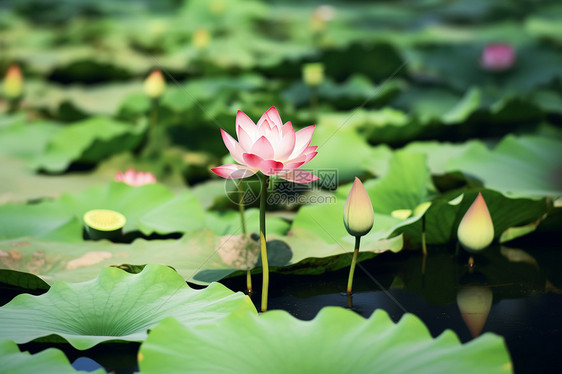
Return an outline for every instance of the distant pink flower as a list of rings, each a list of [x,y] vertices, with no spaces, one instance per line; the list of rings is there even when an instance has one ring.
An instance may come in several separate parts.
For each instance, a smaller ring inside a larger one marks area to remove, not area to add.
[[[122,182],[131,186],[136,186],[134,187],[150,184],[156,183],[156,179],[152,173],[139,171],[137,172],[133,169],[128,169],[125,173],[118,171],[115,176],[115,181]]]
[[[509,44],[489,44],[483,50],[480,62],[481,67],[486,70],[493,71],[504,71],[512,68],[516,60],[516,56],[514,48]]]
[[[313,159],[316,155],[317,146],[309,146],[315,126],[312,125],[295,132],[290,121],[283,125],[279,114],[275,107],[271,107],[260,119],[256,125],[244,112],[238,111],[236,118],[237,141],[221,128],[222,138],[231,155],[238,164],[227,164],[211,169],[214,173],[224,178],[235,179],[245,178],[253,175],[259,171],[268,176],[275,175],[292,182],[301,183],[308,183],[318,179],[316,175],[298,168]]]

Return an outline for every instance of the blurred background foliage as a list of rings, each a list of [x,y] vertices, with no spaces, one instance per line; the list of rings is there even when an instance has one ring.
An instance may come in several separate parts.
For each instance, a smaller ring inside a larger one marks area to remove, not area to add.
[[[6,165],[24,162],[33,170],[53,174],[98,168],[92,175],[108,175],[132,165],[154,172],[160,180],[193,185],[211,178],[208,169],[218,164],[227,152],[218,135],[220,126],[233,134],[236,110],[242,110],[256,121],[269,106],[276,105],[284,121],[290,120],[298,127],[319,123],[313,144],[322,144],[312,167],[336,167],[344,171],[342,183],[359,173],[377,177],[384,173],[389,149],[399,148],[414,140],[463,141],[478,138],[491,147],[507,134],[538,134],[562,140],[562,4],[558,1],[517,1],[455,0],[319,2],[315,1],[171,0],[162,1],[20,0],[0,3],[0,73],[18,63],[24,78],[24,91],[17,112],[1,116],[0,133]],[[143,81],[154,68],[161,69],[168,85],[156,107],[143,91]],[[498,45],[508,48],[508,55],[487,63],[486,50]],[[308,83],[302,72],[309,63],[319,63],[320,76]],[[162,144],[156,158],[147,156],[148,133]],[[8,146],[16,138],[34,145]],[[0,101],[0,113],[9,110],[9,100]],[[158,129],[149,133],[149,121],[156,120]],[[356,149],[359,159],[349,159],[350,149]],[[14,179],[15,166],[2,177]]]

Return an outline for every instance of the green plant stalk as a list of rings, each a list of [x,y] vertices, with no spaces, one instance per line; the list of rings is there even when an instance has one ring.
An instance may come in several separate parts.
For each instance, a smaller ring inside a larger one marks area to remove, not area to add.
[[[421,236],[423,255],[426,256],[427,256],[427,252],[426,235],[426,227],[425,214],[422,218],[422,236]]]
[[[241,222],[241,230],[244,235],[247,233],[245,217],[244,194],[244,189],[242,185],[243,182],[240,182],[237,187],[240,194],[239,205],[240,216]],[[251,273],[251,270],[247,270],[246,278],[247,288],[248,293],[250,296],[253,292]]]
[[[318,98],[318,87],[316,86],[312,86],[311,89],[310,108],[314,118],[317,118]]]
[[[157,126],[158,120],[158,116],[159,98],[152,98],[151,101],[149,116],[149,126],[148,139],[146,147],[144,153],[150,157],[154,156],[159,153],[160,149],[158,129]]]
[[[347,294],[351,294],[352,292],[353,279],[359,250],[360,244],[360,236],[356,236],[355,239],[355,247],[351,265],[350,270],[347,286]]]
[[[263,272],[262,277],[262,288],[261,307],[261,311],[263,312],[267,311],[268,297],[269,275],[269,270],[267,254],[266,239],[266,222],[265,218],[266,202],[266,198],[269,181],[269,176],[264,175],[262,182],[262,190],[260,196],[260,240],[261,248],[262,268]]]

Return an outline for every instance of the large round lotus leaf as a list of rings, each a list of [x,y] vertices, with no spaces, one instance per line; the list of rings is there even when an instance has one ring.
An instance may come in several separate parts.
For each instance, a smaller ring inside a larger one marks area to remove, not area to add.
[[[505,373],[513,372],[509,354],[502,338],[489,333],[462,346],[454,332],[447,330],[434,340],[424,323],[412,314],[406,314],[396,325],[384,310],[378,310],[367,320],[351,311],[341,308],[329,307],[323,309],[313,321],[301,321],[282,311],[271,311],[258,316],[250,313],[235,313],[218,323],[186,327],[172,318],[165,320],[153,329],[140,349],[139,362],[140,372],[146,374],[167,372],[252,373],[411,373],[450,373],[454,372]]]
[[[226,235],[230,234],[235,235],[242,233],[242,226],[239,212],[230,210],[221,212],[209,211],[205,212],[205,226],[212,230],[216,235]],[[267,234],[283,235],[288,231],[290,224],[282,218],[274,216],[269,216],[267,219]],[[253,208],[245,209],[245,218],[246,228],[248,233],[259,233],[259,209]]]
[[[34,169],[58,173],[63,172],[73,162],[95,163],[112,154],[134,149],[142,141],[142,135],[146,129],[146,123],[143,122],[136,126],[102,117],[93,117],[71,125],[59,131],[51,138],[43,154],[38,155],[33,164]]]
[[[233,311],[243,309],[250,313],[254,313],[255,309],[249,298],[241,293],[234,293],[217,282],[202,290],[191,289],[179,274],[168,267],[159,265],[147,265],[140,274],[131,274],[116,268],[104,268],[96,279],[81,283],[56,282],[47,293],[36,297],[26,294],[19,295],[0,309],[0,336],[9,338],[18,343],[25,343],[38,338],[57,340],[52,334],[62,338],[78,349],[87,349],[99,343],[107,341],[143,341],[148,331],[166,317],[173,316],[184,324],[214,323]]]
[[[562,191],[562,142],[558,140],[534,136],[518,137],[510,135],[503,139],[494,149],[490,150],[484,146],[467,148],[465,152],[447,162],[447,171],[461,171],[465,174],[482,180],[485,186],[506,193],[515,194],[519,196],[531,196],[560,195]]]
[[[1,166],[0,171],[0,203],[17,203],[41,199],[58,197],[63,193],[78,193],[95,185],[103,185],[114,178],[115,169],[110,171],[97,169],[95,172],[86,174],[78,172],[60,175],[55,178],[51,176],[42,174],[37,174],[25,166],[25,160],[6,155],[0,155],[0,162]]]
[[[0,238],[15,238],[25,236],[30,236],[65,241],[82,241],[83,216],[87,211],[95,209],[108,209],[117,211],[126,217],[127,222],[124,228],[124,232],[140,231],[146,235],[154,233],[167,234],[178,232],[184,232],[201,228],[205,226],[204,212],[198,200],[188,191],[184,191],[176,195],[168,188],[161,184],[150,184],[137,187],[133,187],[120,182],[113,182],[104,186],[96,186],[77,194],[64,194],[56,201],[46,201],[32,205],[8,205],[0,206]]]
[[[320,125],[316,127],[311,144],[318,146],[318,155],[311,161],[302,167],[302,169],[309,170],[320,174],[321,179],[325,179],[324,175],[331,175],[336,174],[336,178],[339,182],[346,181],[352,181],[355,176],[361,174],[368,164],[373,152],[364,138],[355,131],[352,127],[344,126],[347,118],[343,118],[342,123],[327,123],[326,126]],[[353,148],[353,158],[349,157],[349,150]]]
[[[552,203],[545,199],[514,198],[506,196],[493,190],[481,189],[468,189],[461,192],[449,192],[435,199],[425,213],[425,227],[427,244],[445,244],[456,240],[456,230],[465,213],[474,201],[479,192],[483,195],[491,215],[494,226],[495,237],[505,241],[530,233],[536,228],[536,224],[528,226],[522,230],[513,230],[512,228],[540,222],[551,209]],[[420,243],[424,223],[419,219],[413,221],[409,219],[401,225],[396,226],[394,234],[401,233],[410,238],[413,243]]]
[[[50,138],[57,134],[64,127],[52,122],[42,121],[27,123],[23,118],[14,116],[12,117],[2,117],[2,122],[6,121],[7,125],[0,125],[0,154],[14,156],[27,159],[32,158],[43,152]]]
[[[365,181],[365,187],[371,199],[375,214],[373,229],[367,236],[378,239],[384,239],[399,225],[403,225],[403,219],[397,218],[392,215],[393,211],[408,209],[412,211],[420,204],[428,201],[431,187],[432,189],[431,178],[425,162],[425,155],[421,154],[402,152],[396,152],[393,156],[388,170],[384,176],[376,180]],[[333,243],[350,237],[343,224],[343,216],[344,204],[351,185],[346,185],[339,188],[335,195],[335,203],[309,205],[301,207],[297,213],[293,222],[292,228],[302,229],[312,232],[321,237],[328,243]]]
[[[62,351],[54,348],[50,348],[32,355],[27,352],[20,352],[17,344],[9,340],[2,340],[0,343],[0,365],[3,373],[16,374],[28,374],[32,373],[51,374],[60,374],[83,373],[83,371],[77,371],[72,367],[67,358]],[[104,369],[99,369],[93,372],[98,374],[105,373]]]
[[[82,224],[78,218],[71,215],[56,202],[47,201],[40,204],[12,204],[0,205],[0,239],[14,238],[28,236],[53,240],[61,240],[71,242],[82,241]]]

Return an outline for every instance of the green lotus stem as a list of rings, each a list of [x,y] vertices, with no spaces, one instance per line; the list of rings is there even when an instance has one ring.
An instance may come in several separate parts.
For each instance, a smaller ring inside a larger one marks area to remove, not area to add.
[[[422,218],[422,237],[421,235],[422,245],[423,255],[426,256],[427,256],[428,251],[427,253],[426,234],[426,227],[425,214]]]
[[[151,103],[149,115],[149,130],[148,135],[149,135],[145,151],[144,153],[149,156],[152,156],[158,153],[159,149],[159,140],[157,124],[158,122],[158,110],[159,98],[152,98]]]
[[[10,114],[16,113],[19,109],[20,105],[19,105],[21,100],[18,98],[16,99],[12,99],[8,100],[8,104],[7,113]]]
[[[310,105],[311,111],[314,117],[315,119],[317,115],[318,99],[318,88],[316,87],[311,87],[311,94]]]
[[[355,236],[355,247],[351,265],[350,270],[347,286],[347,294],[351,294],[352,293],[352,289],[354,273],[356,265],[358,254],[359,253],[360,241],[361,236]]]
[[[241,229],[243,234],[247,233],[245,218],[244,194],[244,189],[241,182],[236,186],[240,194],[239,203],[239,207],[241,223]],[[246,279],[248,295],[251,295],[253,292],[252,280],[251,275],[251,270],[247,270]]]
[[[267,311],[268,296],[269,276],[269,270],[267,254],[266,239],[266,222],[265,218],[266,202],[266,198],[269,181],[269,177],[265,175],[262,180],[262,190],[260,196],[260,239],[261,247],[262,267],[263,271],[262,280],[262,287],[261,310],[263,312]]]

